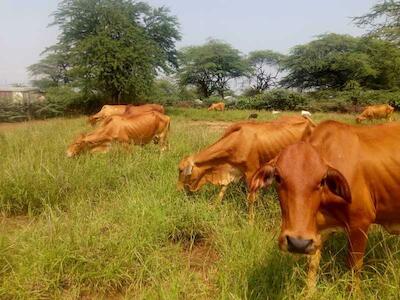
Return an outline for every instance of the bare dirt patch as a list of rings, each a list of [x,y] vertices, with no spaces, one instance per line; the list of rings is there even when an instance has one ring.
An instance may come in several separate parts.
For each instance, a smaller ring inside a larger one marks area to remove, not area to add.
[[[216,262],[218,261],[219,257],[218,253],[210,243],[205,240],[202,240],[194,243],[190,246],[185,246],[183,252],[183,256],[186,261],[188,269],[198,275],[204,283],[208,288],[208,294],[212,295],[215,290],[216,292],[215,280],[215,276],[217,272]]]
[[[26,228],[35,220],[27,216],[14,216],[10,217],[0,216],[0,233],[6,234],[10,234],[16,231],[25,229]]]

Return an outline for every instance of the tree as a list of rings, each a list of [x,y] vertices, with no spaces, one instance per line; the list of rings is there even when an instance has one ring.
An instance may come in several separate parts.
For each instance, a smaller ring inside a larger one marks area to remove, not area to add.
[[[238,50],[233,48],[230,44],[217,40],[209,40],[205,45],[188,47],[182,50],[180,56],[180,63],[179,76],[181,85],[192,85],[196,86],[201,96],[206,97],[211,96],[213,92],[217,92],[223,98],[225,93],[228,89],[228,84],[229,80],[242,76],[247,69],[245,63]]]
[[[251,87],[256,93],[261,93],[266,90],[275,85],[279,74],[281,70],[280,64],[284,57],[285,56],[281,54],[270,50],[261,50],[257,51],[250,52],[247,58],[247,62],[249,66],[249,71],[247,75],[249,79]]]
[[[62,54],[69,58],[68,73],[72,78],[75,84],[81,87],[84,92],[99,91],[115,102],[119,102],[122,96],[127,95],[133,98],[141,97],[147,94],[158,71],[169,73],[177,66],[175,43],[180,37],[176,18],[169,15],[169,11],[165,7],[153,8],[142,2],[134,2],[130,0],[64,0],[59,5],[57,10],[54,14],[54,21],[51,25],[59,26],[61,32],[58,43],[63,49]]]
[[[368,27],[370,31],[369,30],[369,35],[380,38],[400,44],[400,1],[392,0],[386,0],[382,1],[371,8],[370,12],[362,16],[353,18],[354,23],[361,27]]]
[[[400,50],[392,44],[388,42],[371,38],[359,38],[346,35],[329,34],[320,36],[315,40],[307,44],[298,46],[293,49],[288,57],[284,60],[283,65],[287,75],[282,79],[281,84],[288,87],[294,87],[302,89],[316,88],[321,89],[328,88],[343,89],[350,80],[356,81],[362,87],[377,89],[387,89],[400,86]]]
[[[30,65],[28,68],[29,73],[34,76],[39,78],[32,81],[34,85],[42,89],[46,89],[51,87],[55,87],[61,85],[67,84],[72,80],[68,74],[69,65],[69,61],[68,56],[66,52],[61,50],[60,47],[54,46],[49,48],[44,51],[47,55],[38,62],[38,63]]]

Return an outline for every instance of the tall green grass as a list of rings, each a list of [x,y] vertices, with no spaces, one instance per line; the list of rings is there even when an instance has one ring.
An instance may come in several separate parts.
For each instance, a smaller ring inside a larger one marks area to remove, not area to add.
[[[130,152],[118,147],[104,155],[85,154],[75,159],[67,159],[65,153],[66,147],[78,133],[90,129],[83,118],[53,121],[1,132],[0,155],[0,210],[3,215],[0,220],[0,299],[42,299],[55,298],[74,299],[84,297],[95,299],[123,298],[128,299],[297,299],[305,297],[306,260],[279,252],[277,245],[280,223],[280,210],[274,191],[266,192],[257,204],[255,226],[248,225],[244,189],[243,185],[239,184],[230,188],[222,205],[217,207],[212,205],[217,189],[210,186],[193,195],[187,195],[176,190],[177,164],[183,156],[199,150],[217,139],[223,129],[192,121],[197,120],[241,120],[247,117],[248,111],[207,112],[203,110],[182,110],[168,111],[172,117],[171,150],[161,155],[157,146],[134,147]],[[362,279],[362,288],[366,299],[398,299],[400,283],[400,240],[377,228],[372,231]],[[347,299],[355,296],[349,293],[348,286],[352,279],[345,265],[346,240],[342,234],[330,239],[325,247],[315,299]],[[330,118],[352,121],[354,116],[329,115]],[[260,114],[260,119],[272,119],[272,114],[265,112]],[[328,115],[315,115],[318,121]]]

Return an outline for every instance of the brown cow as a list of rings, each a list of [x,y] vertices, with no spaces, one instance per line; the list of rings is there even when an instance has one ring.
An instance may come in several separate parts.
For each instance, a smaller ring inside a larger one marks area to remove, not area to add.
[[[165,114],[165,110],[163,106],[158,104],[145,104],[143,105],[136,106],[132,105],[127,105],[126,107],[125,114],[128,114],[132,116],[137,115],[151,111],[155,111],[161,113],[161,114]]]
[[[361,123],[363,120],[382,119],[386,119],[390,121],[392,120],[391,117],[394,110],[395,109],[391,106],[387,104],[383,104],[381,105],[377,105],[367,106],[363,111],[356,119],[357,123]]]
[[[113,115],[117,115],[128,114],[132,116],[135,116],[152,111],[156,111],[164,114],[164,107],[160,105],[156,104],[146,104],[137,106],[131,105],[104,105],[100,111],[94,115],[89,117],[88,122],[93,126],[104,120],[108,117]]]
[[[372,223],[383,225],[390,233],[400,234],[400,123],[389,123],[380,125],[361,127],[348,125],[333,121],[327,121],[320,124],[306,140],[289,146],[272,161],[258,170],[252,180],[250,188],[252,194],[264,186],[268,186],[275,179],[279,197],[282,215],[282,221],[279,245],[282,250],[299,253],[312,254],[308,279],[309,287],[315,286],[316,273],[319,263],[323,237],[320,237],[337,228],[345,229],[349,242],[348,264],[358,272],[363,265],[363,257],[367,242],[368,229]]]
[[[303,117],[297,116],[295,117],[285,117],[274,121],[257,123],[248,121],[236,123],[228,128],[219,140],[199,153],[182,159],[179,165],[179,173],[178,188],[192,191],[196,191],[201,188],[204,184],[209,183],[222,186],[222,187],[216,202],[221,202],[228,185],[232,182],[244,178],[248,185],[254,173],[262,164],[267,162],[277,155],[284,147],[300,140],[304,133],[313,129],[315,125],[310,119]],[[252,223],[254,217],[253,203],[256,197],[248,198],[249,208],[249,218]]]
[[[142,145],[149,143],[152,139],[155,143],[159,143],[163,152],[167,146],[167,136],[170,125],[170,118],[163,114],[156,112],[149,112],[138,116],[120,115],[109,116],[101,125],[91,133],[79,136],[68,148],[67,153],[67,157],[73,157],[83,151],[88,150],[92,153],[97,152],[108,153],[112,141],[117,141],[122,143],[125,145],[132,143]]]
[[[225,109],[225,103],[221,102],[217,102],[219,103],[214,103],[210,105],[210,107],[206,110],[210,111],[213,110],[220,111],[224,111]]]

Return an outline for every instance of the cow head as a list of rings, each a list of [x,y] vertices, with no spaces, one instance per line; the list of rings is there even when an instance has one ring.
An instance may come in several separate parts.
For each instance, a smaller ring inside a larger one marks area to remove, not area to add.
[[[279,198],[282,216],[281,232],[279,238],[279,245],[281,250],[306,254],[313,254],[321,245],[321,238],[318,232],[317,221],[317,215],[320,209],[326,207],[331,207],[337,205],[346,205],[351,202],[351,194],[349,186],[344,176],[337,170],[325,163],[317,151],[310,143],[300,142],[285,148],[277,158],[277,159],[260,168],[253,177],[250,186],[252,194],[261,187],[268,186],[275,180]]]
[[[178,189],[182,190],[183,189],[194,192],[200,188],[199,184],[199,177],[200,177],[202,172],[201,172],[200,168],[195,165],[194,161],[192,156],[188,156],[181,160],[179,164],[178,170],[179,172],[178,185]]]
[[[179,170],[178,189],[184,189],[191,192],[194,192],[198,190],[207,183],[210,183],[216,185],[226,185],[235,180],[239,179],[241,176],[241,172],[230,165],[222,162],[218,163],[213,161],[207,162],[197,163],[192,155],[181,160],[179,164]]]
[[[85,136],[84,134],[81,134],[67,149],[66,153],[67,157],[73,157],[77,155],[82,151],[84,150],[85,146],[84,140]]]
[[[366,118],[362,116],[358,116],[357,118],[356,116],[356,121],[357,123],[361,123],[362,121],[366,120]]]

